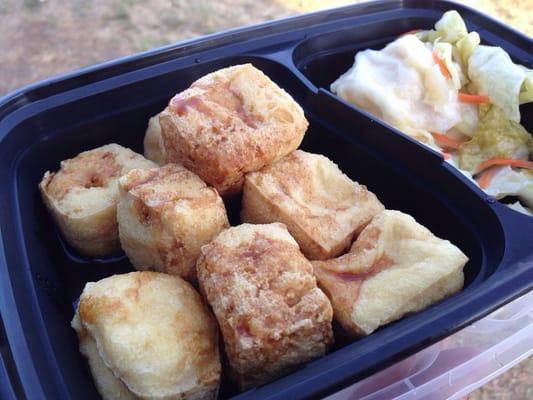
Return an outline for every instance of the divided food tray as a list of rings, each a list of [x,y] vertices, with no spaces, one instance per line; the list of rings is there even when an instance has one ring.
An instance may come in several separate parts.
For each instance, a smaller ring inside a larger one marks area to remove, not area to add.
[[[465,287],[461,292],[425,310],[385,326],[369,336],[352,342],[339,342],[329,354],[268,385],[240,394],[223,379],[222,398],[317,398],[331,394],[438,341],[530,290],[533,282],[533,218],[523,215],[492,199],[443,161],[441,156],[330,93],[329,84],[352,64],[354,52],[370,47],[379,48],[408,30],[431,27],[444,11],[455,8],[464,18],[469,29],[477,31],[485,43],[503,47],[516,62],[532,68],[532,40],[469,8],[445,1],[389,1],[360,4],[217,34],[106,63],[27,87],[0,99],[0,355],[0,397],[7,398],[89,399],[97,396],[87,365],[79,352],[74,331],[69,327],[76,301],[86,282],[133,269],[123,255],[99,260],[81,259],[61,240],[36,189],[44,171],[57,169],[59,161],[91,148],[115,141],[140,153],[148,118],[163,109],[172,95],[188,87],[194,80],[221,67],[250,62],[292,95],[303,108],[310,124],[301,148],[330,157],[352,179],[368,186],[388,208],[407,212],[439,236],[452,241],[471,259],[465,267]],[[521,106],[523,126],[533,132],[533,106]],[[232,225],[238,223],[239,198],[227,206]]]

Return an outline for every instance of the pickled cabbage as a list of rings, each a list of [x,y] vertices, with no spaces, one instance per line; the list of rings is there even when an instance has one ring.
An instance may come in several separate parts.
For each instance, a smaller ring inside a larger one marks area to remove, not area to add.
[[[519,98],[519,103],[522,104],[526,103],[533,102],[533,70],[524,67],[522,66],[518,66],[523,69],[526,75],[526,77],[520,91]]]
[[[435,29],[440,36],[441,40],[450,43],[454,43],[466,36],[468,32],[465,24],[462,18],[458,12],[454,10],[452,10],[444,13],[440,19],[435,25]]]
[[[530,159],[533,152],[533,138],[520,123],[520,104],[533,102],[533,70],[515,64],[504,50],[498,47],[480,45],[480,35],[475,32],[468,32],[464,21],[457,11],[447,11],[435,24],[434,29],[403,35],[380,51],[368,50],[357,53],[354,65],[331,85],[331,90],[347,101],[360,107],[414,138],[437,150],[441,150],[433,138],[437,134],[444,135],[460,144],[457,151],[445,148],[449,155],[447,162],[457,168],[472,181],[481,163],[493,158]],[[518,196],[524,207],[519,203],[512,205],[514,209],[531,214],[533,207],[533,173],[507,166],[499,170],[485,191],[499,199],[508,196]],[[486,100],[476,96],[487,96],[491,104],[475,104]],[[476,95],[467,102],[461,94]],[[441,70],[443,63],[450,75]]]
[[[452,54],[452,59],[459,64],[464,71],[467,71],[469,57],[475,48],[480,42],[480,36],[475,32],[468,33],[465,23],[459,13],[453,9],[443,14],[441,18],[435,25],[435,30],[430,30],[422,31],[416,34],[419,39],[425,42],[429,42],[435,45],[438,43],[447,43],[451,46]]]
[[[450,71],[455,85],[457,85],[457,77],[450,68],[451,62],[448,58],[449,49],[443,46],[446,42],[451,48],[451,59],[459,65],[472,83],[467,86],[469,91],[475,94],[488,95],[492,103],[498,105],[512,121],[520,122],[519,104],[533,102],[533,70],[514,64],[508,54],[502,49],[498,47],[480,45],[479,33],[473,32],[468,33],[465,23],[457,11],[453,10],[445,13],[435,25],[435,29],[418,32],[416,36],[422,41],[432,43],[435,49]],[[462,87],[469,83],[461,80]]]
[[[476,32],[471,32],[465,36],[461,39],[456,42],[452,48],[453,59],[460,64],[464,71],[468,71],[468,61],[475,48],[480,44],[480,35]]]
[[[527,69],[514,64],[508,54],[502,49],[498,47],[479,45],[474,50],[469,58],[468,67],[468,75],[473,84],[478,88],[477,94],[488,95],[492,103],[502,109],[509,119],[515,122],[520,122],[519,100],[519,96],[523,84],[526,79],[526,75]]]
[[[453,10],[444,13],[437,23],[435,25],[435,30],[430,30],[422,31],[416,34],[422,41],[429,42],[441,41],[453,44],[464,37],[468,34],[466,26],[462,18],[458,12]]]
[[[463,86],[462,78],[465,76],[461,73],[461,67],[457,64],[453,62],[452,57],[452,46],[450,43],[442,42],[437,41],[433,46],[433,51],[444,63],[447,69],[450,74],[454,88],[458,90]]]
[[[381,119],[410,136],[433,147],[434,142],[430,132],[446,132],[461,122],[462,107],[457,97],[457,91],[452,82],[444,77],[433,58],[431,49],[413,35],[405,35],[390,43],[383,49],[378,51],[369,49],[357,53],[352,67],[331,84],[331,91],[340,97]]]
[[[532,208],[533,206],[533,173],[527,170],[515,170],[508,166],[502,168],[496,173],[485,190],[487,194],[491,195],[497,199],[501,199],[507,196],[517,196],[525,206]]]
[[[459,107],[461,118],[460,122],[453,127],[462,134],[471,137],[474,133],[478,123],[478,106],[474,104],[463,103],[459,103]]]
[[[533,148],[533,138],[524,127],[517,123],[508,119],[502,110],[498,106],[483,105],[479,107],[479,118],[477,127],[471,139],[459,147],[459,168],[474,171],[480,163],[489,159],[498,157],[507,158],[520,158],[527,159],[529,153]]]

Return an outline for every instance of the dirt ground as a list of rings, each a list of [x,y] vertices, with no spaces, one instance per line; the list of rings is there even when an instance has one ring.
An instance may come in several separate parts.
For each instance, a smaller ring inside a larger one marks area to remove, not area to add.
[[[302,0],[235,0],[231,1],[203,0],[188,1],[183,0],[0,0],[0,96],[20,86],[67,71],[162,45],[208,33],[319,9],[352,3],[354,1]],[[533,358],[530,358],[470,395],[468,399],[533,399]],[[471,0],[463,2],[502,20],[529,35],[533,35],[533,0]]]
[[[0,64],[0,96],[21,86],[59,73],[192,37],[229,28],[292,15],[302,12],[352,3],[345,0],[235,0],[231,1],[199,0],[0,0],[0,53],[2,57]],[[481,0],[472,0],[467,3],[503,20],[528,34],[533,34],[533,0],[505,0],[501,1]]]

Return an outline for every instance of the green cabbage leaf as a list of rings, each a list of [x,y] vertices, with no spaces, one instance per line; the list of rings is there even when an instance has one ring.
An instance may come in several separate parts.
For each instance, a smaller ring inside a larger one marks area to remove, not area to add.
[[[459,168],[472,172],[476,170],[479,164],[487,160],[494,158],[528,158],[529,153],[533,151],[533,138],[523,126],[518,123],[508,119],[504,112],[499,107],[492,105],[483,105],[479,107],[479,118],[477,126],[471,139],[459,147],[458,154]]]
[[[473,51],[468,60],[468,76],[472,83],[477,89],[477,94],[486,95],[490,98],[491,103],[495,104],[502,109],[509,119],[515,122],[520,122],[519,100],[532,100],[531,87],[531,70],[515,64],[504,50],[498,47],[479,45]],[[525,82],[525,90],[522,89]]]

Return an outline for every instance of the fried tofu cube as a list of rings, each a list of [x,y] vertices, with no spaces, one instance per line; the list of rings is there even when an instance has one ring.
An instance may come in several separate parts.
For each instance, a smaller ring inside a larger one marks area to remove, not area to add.
[[[186,90],[176,95],[159,117],[164,154],[154,156],[152,150],[147,154],[155,160],[163,159],[167,162],[179,163],[197,174],[206,182],[217,189],[221,195],[229,195],[241,192],[245,173],[257,170],[281,158],[297,148],[300,144],[308,125],[302,109],[284,90],[280,88],[264,74],[249,63],[225,68],[209,74],[196,81]],[[151,136],[147,141],[149,145],[158,142],[155,140],[157,128],[152,123],[153,129],[148,132]],[[150,149],[158,148],[155,144]]]
[[[197,265],[200,288],[215,313],[223,336],[225,351],[229,361],[230,376],[242,390],[268,382],[288,373],[303,363],[325,354],[326,350],[333,340],[332,327],[332,308],[327,298],[317,286],[310,262],[300,252],[298,246],[283,224],[276,223],[265,225],[244,224],[224,230],[214,241],[203,247]]]
[[[332,258],[347,250],[358,233],[371,221],[373,217],[384,209],[377,197],[364,186],[354,182],[341,172],[337,165],[324,156],[297,150],[279,161],[260,170],[246,175],[243,194],[241,217],[243,222],[258,223],[283,222],[288,228],[290,233],[296,240],[305,256],[311,260]]]
[[[117,144],[109,144],[104,146],[80,153],[76,157],[61,162],[61,166],[58,172],[46,172],[40,182],[39,187],[43,200],[65,239],[71,247],[81,254],[88,257],[104,257],[120,250],[116,216],[116,206],[118,199],[118,180],[121,175],[134,168],[150,168],[156,166],[153,162],[130,150]]]
[[[196,281],[195,265],[201,246],[209,242],[222,230],[229,226],[226,210],[221,198],[215,189],[207,186],[196,174],[177,164],[168,164],[162,167],[144,170],[138,169],[132,170],[119,179],[120,198],[117,210],[117,215],[121,245],[133,265],[138,269],[152,269],[162,272],[179,275],[192,282]]]
[[[159,113],[149,119],[148,126],[145,134],[144,143],[144,156],[160,165],[164,165],[166,160],[166,155],[162,138],[161,133],[161,127],[159,123]]]
[[[156,272],[144,271],[112,276],[86,285],[80,298],[76,312],[71,324],[78,336],[80,351],[88,360],[90,369],[98,391],[104,400],[156,399],[213,400],[217,398],[221,369],[218,345],[218,331],[216,322],[199,295],[192,286],[179,277]]]
[[[368,335],[381,326],[398,319],[409,313],[419,311],[457,292],[462,288],[464,279],[463,268],[468,259],[461,250],[448,241],[438,238],[408,215],[398,211],[386,210],[377,215],[361,233],[347,254],[332,260],[313,262],[314,271],[320,286],[331,300],[336,319],[348,334],[354,337]]]

